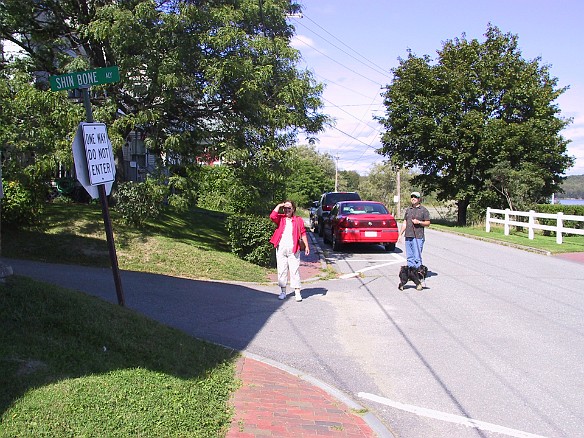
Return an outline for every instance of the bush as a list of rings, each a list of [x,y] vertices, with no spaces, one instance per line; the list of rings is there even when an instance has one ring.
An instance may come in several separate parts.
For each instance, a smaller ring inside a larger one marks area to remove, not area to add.
[[[236,254],[241,258],[257,265],[267,267],[275,267],[275,251],[273,246],[269,241],[274,231],[274,223],[266,217],[251,215],[241,215],[237,214],[229,217],[226,222],[226,226],[229,233],[232,252]]]
[[[584,216],[584,206],[582,205],[545,204],[539,204],[532,209],[539,213],[557,214],[557,213],[561,212],[566,215]],[[573,221],[565,220],[562,225],[567,228],[584,229],[584,222],[578,221]],[[539,218],[538,220],[540,224],[545,225],[555,226],[557,222],[555,219],[551,219]],[[543,234],[548,236],[557,234],[554,231],[544,230]],[[568,236],[571,234],[566,234],[564,235]]]
[[[131,182],[121,183],[118,187],[115,194],[115,210],[120,213],[125,223],[136,226],[142,226],[146,220],[156,218],[162,210],[166,192],[166,188],[153,179],[149,178],[142,182]]]
[[[41,205],[35,201],[35,195],[18,181],[7,181],[3,180],[2,183],[4,193],[4,197],[1,201],[1,215],[2,223],[7,226],[16,228],[24,226],[32,225],[36,222],[42,211]]]

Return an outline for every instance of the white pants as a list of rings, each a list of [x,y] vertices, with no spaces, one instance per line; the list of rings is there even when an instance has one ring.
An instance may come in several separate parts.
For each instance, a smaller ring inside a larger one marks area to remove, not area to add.
[[[278,284],[281,288],[285,288],[288,282],[288,274],[290,274],[290,286],[294,289],[300,289],[301,285],[300,278],[300,251],[293,253],[291,248],[280,248],[279,245],[276,249],[276,256],[278,276]]]

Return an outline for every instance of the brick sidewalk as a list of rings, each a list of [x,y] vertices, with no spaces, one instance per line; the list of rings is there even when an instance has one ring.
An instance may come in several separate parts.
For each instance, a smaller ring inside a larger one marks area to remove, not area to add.
[[[344,437],[375,437],[376,435],[371,428],[360,415],[351,412],[350,408],[323,390],[294,375],[262,362],[242,356],[238,363],[238,376],[243,385],[235,393],[232,399],[235,413],[227,438],[260,437],[298,437],[321,436]]]

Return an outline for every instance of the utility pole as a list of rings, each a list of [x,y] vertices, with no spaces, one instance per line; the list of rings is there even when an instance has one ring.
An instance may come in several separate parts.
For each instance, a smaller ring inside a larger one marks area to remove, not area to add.
[[[339,157],[338,155],[334,158],[336,159],[335,174],[335,190],[337,193],[338,189],[338,163]]]

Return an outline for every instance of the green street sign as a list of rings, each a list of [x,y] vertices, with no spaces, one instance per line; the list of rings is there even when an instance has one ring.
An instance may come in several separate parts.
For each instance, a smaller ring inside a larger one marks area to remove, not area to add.
[[[50,76],[49,80],[52,91],[57,91],[81,88],[87,88],[93,85],[97,85],[118,82],[120,79],[118,66],[111,66],[113,67],[100,68],[93,70],[79,72],[75,72],[57,76]]]

